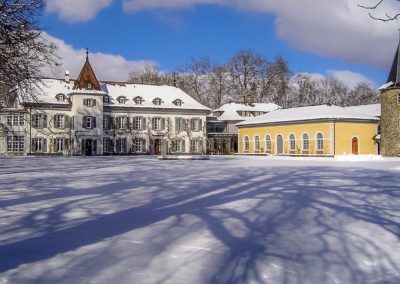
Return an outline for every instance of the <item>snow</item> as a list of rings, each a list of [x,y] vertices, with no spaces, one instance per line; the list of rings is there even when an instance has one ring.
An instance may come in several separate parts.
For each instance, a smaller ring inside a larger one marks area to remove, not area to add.
[[[381,104],[376,104],[362,105],[356,106],[346,107],[346,109],[360,113],[364,113],[365,115],[379,117],[381,116]]]
[[[0,283],[283,283],[400,283],[400,159],[367,156],[364,161],[357,161],[355,157],[348,157],[352,162],[329,158],[258,157],[229,156],[215,157],[207,161],[160,161],[153,157],[40,157],[0,158]]]
[[[56,99],[56,95],[59,94],[69,95],[72,93],[91,93],[103,95],[108,94],[111,98],[111,104],[104,104],[110,106],[144,108],[178,109],[205,110],[211,110],[203,105],[178,88],[170,86],[166,86],[134,84],[119,82],[100,82],[103,91],[87,90],[73,90],[74,84],[73,80],[66,82],[60,79],[44,79],[39,85],[37,89],[38,93],[38,100],[43,103],[62,104],[69,104],[69,101],[59,102]],[[117,101],[118,96],[125,96],[127,100],[126,104],[122,104]],[[143,104],[137,104],[132,100],[138,96],[143,98]],[[160,105],[154,105],[152,100],[159,98],[164,102]],[[182,106],[177,106],[172,102],[179,98],[182,102]]]
[[[319,120],[341,119],[377,121],[380,120],[372,115],[368,115],[362,112],[358,112],[347,108],[331,105],[318,105],[316,106],[312,106],[293,108],[283,109],[279,109],[263,115],[258,116],[236,124],[238,126],[273,123],[302,121]]]
[[[250,105],[241,104],[235,103],[228,103],[215,110],[212,111],[215,112],[222,112],[221,116],[218,117],[218,120],[223,121],[242,121],[247,119],[250,117],[244,117],[239,115],[238,111],[259,112],[270,112],[275,110],[279,108],[279,106],[273,103],[255,103],[250,106]]]

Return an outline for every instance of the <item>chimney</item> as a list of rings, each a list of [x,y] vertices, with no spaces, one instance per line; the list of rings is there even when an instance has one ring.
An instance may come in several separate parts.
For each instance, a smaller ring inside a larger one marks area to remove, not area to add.
[[[67,69],[65,72],[65,82],[68,83],[70,82],[70,73]]]

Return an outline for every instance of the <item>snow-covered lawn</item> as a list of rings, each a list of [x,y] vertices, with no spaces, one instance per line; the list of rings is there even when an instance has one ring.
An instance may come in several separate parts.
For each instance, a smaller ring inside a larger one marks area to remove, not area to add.
[[[400,159],[383,159],[360,161],[349,159],[308,159],[249,157],[214,158],[208,161],[159,161],[151,157],[96,157],[92,158],[64,157],[48,158],[27,157],[23,158],[0,158],[0,283],[202,283],[400,283]]]

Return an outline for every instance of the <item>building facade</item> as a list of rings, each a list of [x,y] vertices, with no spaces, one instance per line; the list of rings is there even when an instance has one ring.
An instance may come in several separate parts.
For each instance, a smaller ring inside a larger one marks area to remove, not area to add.
[[[398,49],[397,49],[393,63],[388,78],[387,83],[380,88],[381,94],[381,154],[384,156],[393,157],[400,156],[400,59],[399,55],[400,43]]]
[[[210,154],[231,154],[238,153],[238,129],[236,124],[250,118],[265,114],[271,111],[278,109],[278,105],[271,103],[259,103],[247,104],[229,103],[222,106],[218,109],[212,111],[212,115],[207,118],[208,150]]]
[[[375,139],[378,132],[378,125],[379,119],[371,115],[370,116],[344,108],[335,106],[322,105],[289,109],[282,109],[236,124],[239,128],[239,153],[244,154],[292,155],[307,155],[330,156],[346,154],[377,154],[378,150],[378,145]]]
[[[44,79],[37,88],[36,100],[19,101],[17,92],[13,103],[0,110],[0,155],[44,155],[48,154],[63,155],[83,155],[88,156],[97,155],[128,154],[200,154],[204,153],[207,139],[206,132],[206,118],[210,110],[176,87],[133,84],[122,82],[98,81],[87,56],[86,61],[77,79],[71,81],[67,72],[64,79]]]

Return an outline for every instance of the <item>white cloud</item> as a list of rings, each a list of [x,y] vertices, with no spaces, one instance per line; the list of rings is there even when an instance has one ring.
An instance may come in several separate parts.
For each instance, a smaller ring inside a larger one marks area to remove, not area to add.
[[[119,55],[107,54],[98,52],[90,53],[90,61],[96,75],[99,80],[106,80],[125,81],[129,78],[129,73],[133,71],[138,70],[147,64],[156,62],[150,61],[130,61]],[[61,65],[53,68],[47,68],[44,72],[46,76],[61,78],[64,74],[66,70],[70,70],[71,78],[77,78],[82,67],[85,61],[86,53],[86,49],[76,49],[72,46],[66,43],[61,39],[56,38],[48,34],[44,33],[44,37],[55,44],[57,47],[57,53],[60,58]]]
[[[310,77],[314,80],[322,80],[326,78],[329,76],[339,80],[344,83],[344,84],[350,88],[354,88],[357,84],[361,83],[365,83],[369,84],[372,88],[376,88],[375,83],[371,80],[365,76],[359,73],[347,70],[335,70],[331,69],[326,71],[326,75],[325,75],[318,73],[311,73],[303,72],[299,73],[302,74],[306,75]],[[297,75],[295,74],[294,74],[293,78]]]
[[[374,82],[373,82],[369,79],[363,75],[359,73],[345,70],[328,70],[327,73],[334,78],[335,78],[345,83],[348,87],[352,88],[356,86],[357,84],[362,83],[366,83],[370,85],[372,87],[376,87]]]
[[[144,9],[166,8],[170,9],[187,8],[194,5],[205,4],[215,4],[233,7],[239,10],[261,13],[272,14],[276,16],[275,24],[278,37],[293,46],[301,50],[340,59],[345,62],[354,63],[361,63],[388,68],[392,59],[397,40],[397,29],[395,21],[384,23],[380,21],[375,21],[370,18],[367,10],[357,7],[357,4],[371,4],[371,0],[357,0],[353,1],[345,0],[283,0],[249,0],[245,1],[237,0],[124,0],[123,5],[125,11],[134,12]],[[385,6],[375,12],[377,16],[384,16],[386,12],[395,11],[399,8],[398,2],[394,0],[384,1]]]
[[[68,22],[83,22],[88,21],[94,18],[100,10],[110,5],[113,0],[47,0],[46,7],[46,11],[52,13],[58,14],[60,18]]]

